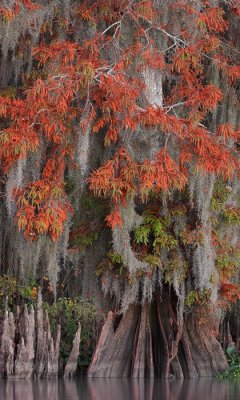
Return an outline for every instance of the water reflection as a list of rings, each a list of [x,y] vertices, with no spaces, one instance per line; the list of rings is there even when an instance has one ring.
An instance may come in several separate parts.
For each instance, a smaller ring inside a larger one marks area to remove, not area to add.
[[[236,400],[240,399],[240,384],[219,381],[215,379],[206,379],[164,382],[160,380],[122,379],[102,379],[98,378],[94,379],[78,378],[71,380],[44,380],[40,381],[16,380],[0,381],[0,400]]]

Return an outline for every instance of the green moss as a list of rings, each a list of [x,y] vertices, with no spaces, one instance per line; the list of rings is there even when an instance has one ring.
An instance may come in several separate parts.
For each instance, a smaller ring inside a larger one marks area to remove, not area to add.
[[[17,88],[15,86],[11,86],[9,85],[8,87],[1,90],[0,91],[0,95],[4,97],[8,97],[12,99],[15,99],[17,96]]]
[[[76,332],[79,320],[81,324],[81,347],[79,363],[79,367],[82,369],[89,365],[94,348],[95,337],[94,336],[94,332],[96,317],[96,310],[91,302],[79,297],[74,299],[64,297],[57,299],[56,303],[50,304],[44,301],[43,306],[44,310],[48,312],[52,331],[56,331],[57,324],[61,324],[61,336],[60,355],[66,363],[72,347],[72,341]]]
[[[223,217],[223,222],[230,224],[239,225],[240,225],[240,208],[238,207],[233,207],[228,206],[224,207],[221,213],[222,219]]]
[[[137,244],[150,245],[154,248],[154,253],[159,254],[161,249],[171,250],[177,246],[177,241],[168,231],[170,224],[170,220],[166,218],[162,218],[151,214],[145,214],[143,224],[136,228],[134,232],[134,239]]]
[[[221,270],[225,270],[229,269],[234,272],[239,265],[239,260],[229,254],[222,254],[224,255],[219,255],[216,260],[216,264],[219,269]]]
[[[16,277],[7,275],[0,275],[0,318],[3,318],[4,306],[7,297],[8,303],[8,307],[11,311],[16,303],[24,302],[28,304],[35,304],[36,297],[37,291],[37,284],[35,279],[30,279],[23,285],[17,281]]]
[[[190,307],[196,305],[204,305],[209,303],[209,300],[211,296],[211,291],[210,289],[206,289],[202,292],[198,291],[200,290],[195,290],[189,291],[185,299],[185,304]]]
[[[173,279],[176,272],[177,272],[178,276],[178,282],[181,283],[185,280],[189,269],[189,267],[188,263],[183,261],[179,256],[179,255],[174,252],[170,255],[170,260],[164,264],[163,269],[165,282],[171,285],[173,284]]]
[[[231,187],[226,185],[226,182],[225,182],[220,179],[219,178],[215,185],[213,195],[211,201],[211,209],[216,212],[221,210],[224,206],[225,203],[228,199],[230,195],[232,190]]]
[[[81,215],[80,215],[82,219],[89,219],[88,212],[92,215],[97,215],[99,219],[104,219],[107,213],[107,207],[108,205],[105,199],[98,198],[92,195],[94,194],[88,192],[84,194],[86,195],[82,195],[80,199],[79,209],[82,211]]]
[[[83,250],[87,247],[92,245],[94,242],[98,240],[99,236],[99,232],[90,231],[89,233],[76,235],[72,241],[71,242],[71,246],[75,248],[77,248],[82,251]]]
[[[156,255],[152,255],[150,254],[148,255],[147,255],[142,259],[146,262],[151,266],[154,267],[162,267],[162,263],[160,257]]]
[[[80,198],[79,208],[79,212],[75,214],[73,227],[71,231],[70,238],[70,248],[79,249],[77,250],[82,251],[99,239],[100,233],[102,229],[105,224],[104,220],[107,213],[106,208],[107,206],[106,201],[95,197],[87,192]]]
[[[221,379],[225,379],[237,381],[240,381],[240,354],[236,351],[234,347],[230,346],[227,349],[227,356],[229,364],[229,369],[226,371],[217,375],[217,377]]]
[[[149,225],[143,224],[145,225],[141,225],[135,230],[134,234],[134,238],[137,244],[142,244],[147,245],[149,240],[149,236],[151,231],[151,226]]]
[[[125,275],[127,272],[126,268],[124,265],[122,256],[120,254],[112,252],[108,252],[106,257],[99,265],[97,270],[96,271],[96,275],[99,276],[106,271],[110,271],[116,275],[117,276]]]
[[[75,187],[75,183],[74,179],[73,179],[69,177],[68,177],[66,178],[65,179],[65,191],[67,195],[69,195],[74,191]]]

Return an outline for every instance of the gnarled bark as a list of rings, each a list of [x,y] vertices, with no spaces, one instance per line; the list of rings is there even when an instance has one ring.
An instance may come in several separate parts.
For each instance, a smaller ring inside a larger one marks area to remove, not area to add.
[[[7,312],[6,310],[5,313],[3,324],[3,331],[1,340],[0,353],[0,377],[8,376],[6,377],[8,377],[13,375],[14,365],[14,353],[13,330],[13,317],[11,312],[9,316],[8,310]]]
[[[42,296],[41,288],[39,286],[37,294],[37,317],[36,326],[37,330],[36,335],[36,351],[35,366],[35,370],[34,372],[36,376],[41,377],[43,373],[44,367],[43,361],[44,357],[44,346],[46,339],[46,337],[44,337],[43,320]]]
[[[58,375],[58,365],[60,346],[61,328],[58,324],[57,333],[55,344],[51,334],[49,337],[48,361],[47,370],[47,377],[57,377]]]
[[[153,379],[154,375],[154,369],[152,347],[152,343],[150,323],[149,318],[150,318],[149,313],[149,308],[150,308],[149,304],[145,304],[141,309],[141,314],[136,335],[135,346],[132,364],[132,370],[131,375],[134,377],[143,377],[147,376]]]
[[[73,341],[73,346],[66,365],[65,368],[64,373],[64,377],[72,377],[75,373],[77,368],[77,364],[79,353],[79,349],[81,338],[81,326],[79,322],[77,331],[75,337]]]
[[[211,330],[211,315],[207,314],[201,318],[197,308],[194,313],[177,318],[174,302],[175,298],[165,291],[160,299],[159,295],[153,304],[131,305],[119,323],[113,313],[109,313],[102,330],[88,374],[89,377],[122,377],[126,376],[139,377],[150,377],[159,376],[168,378],[172,375],[177,378],[193,378],[209,376],[215,376],[217,372],[227,369],[228,365],[222,348]],[[114,330],[114,325],[118,326]]]
[[[13,313],[8,313],[7,306],[5,312],[4,319],[0,325],[2,333],[0,347],[0,377],[15,377],[20,378],[43,377],[48,378],[57,377],[59,373],[59,362],[58,364],[60,350],[61,328],[58,324],[56,335],[56,340],[54,341],[50,328],[49,320],[47,312],[43,317],[42,300],[42,296],[39,288],[37,304],[37,311],[36,316],[32,305],[29,311],[26,304],[22,313],[18,306],[14,317]],[[79,351],[80,335],[81,331],[80,324],[74,340],[72,352],[70,356],[68,364],[66,368],[67,374],[64,376],[70,376],[75,372]]]
[[[121,320],[116,330],[114,330],[114,322],[115,318],[113,313],[109,312],[107,319],[104,325],[91,363],[88,372],[88,377],[126,377],[130,375],[132,358],[131,357],[137,325],[138,319],[138,314],[136,311],[137,306],[131,305]]]
[[[18,346],[17,356],[15,362],[15,371],[14,376],[21,378],[29,378],[32,376],[33,370],[35,351],[34,352],[35,329],[35,319],[34,310],[32,305],[29,314],[27,308],[25,305],[24,316],[24,323],[25,327],[24,338],[22,335],[20,342]]]

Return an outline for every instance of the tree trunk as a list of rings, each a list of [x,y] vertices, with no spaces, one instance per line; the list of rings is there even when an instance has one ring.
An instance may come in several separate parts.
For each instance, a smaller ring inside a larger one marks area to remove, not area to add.
[[[50,328],[48,313],[43,319],[42,298],[41,293],[39,289],[37,305],[36,322],[35,319],[35,313],[32,305],[29,312],[26,304],[22,313],[18,307],[15,315],[9,313],[7,307],[5,313],[3,321],[0,321],[1,334],[0,349],[0,377],[7,377],[26,378],[39,377],[50,378],[59,376],[59,362],[58,364],[60,350],[61,328],[58,324],[56,335],[56,340],[53,339]],[[80,325],[75,336],[72,352],[70,356],[67,369],[70,372],[64,376],[71,376],[75,371],[79,352],[80,334]],[[71,371],[69,369],[70,365]]]
[[[115,318],[113,313],[109,312],[107,319],[104,325],[91,363],[89,367],[88,374],[89,377],[126,377],[131,374],[132,352],[137,327],[139,311],[139,306],[131,305],[120,321],[116,330],[114,330],[114,326]]]
[[[152,341],[150,324],[149,317],[149,310],[150,306],[146,303],[141,309],[141,314],[136,333],[136,339],[134,348],[132,370],[131,375],[134,377],[139,377],[141,378],[147,376],[153,379],[154,375],[153,355],[152,350]]]
[[[75,335],[75,337],[73,341],[73,345],[69,358],[65,367],[64,373],[64,377],[72,377],[75,373],[77,369],[77,364],[79,353],[79,349],[81,338],[81,326],[79,322],[78,327],[78,329]]]
[[[88,373],[88,377],[123,377],[128,376],[141,378],[159,376],[167,379],[172,375],[177,378],[193,378],[209,376],[215,376],[219,372],[227,369],[228,365],[222,348],[213,333],[210,313],[201,317],[200,310],[195,309],[194,313],[185,316],[181,319],[177,320],[174,301],[169,292],[164,290],[161,299],[159,295],[152,304],[136,305],[131,305],[120,321],[110,312],[103,327]]]

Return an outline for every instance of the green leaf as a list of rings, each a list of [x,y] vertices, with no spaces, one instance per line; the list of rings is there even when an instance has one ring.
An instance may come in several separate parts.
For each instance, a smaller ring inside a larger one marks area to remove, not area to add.
[[[162,267],[162,263],[160,257],[155,255],[150,255],[150,254],[144,257],[144,261],[155,267]]]

